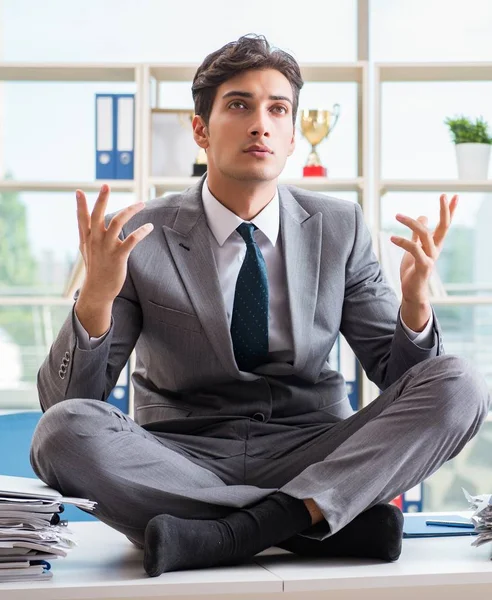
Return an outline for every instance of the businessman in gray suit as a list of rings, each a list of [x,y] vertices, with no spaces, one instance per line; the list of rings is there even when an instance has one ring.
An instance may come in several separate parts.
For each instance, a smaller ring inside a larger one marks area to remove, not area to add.
[[[425,218],[396,217],[411,230],[411,239],[392,238],[405,252],[401,268],[402,305],[382,275],[359,205],[277,183],[278,178],[295,145],[294,126],[302,80],[298,64],[289,54],[270,47],[262,36],[245,36],[207,56],[195,75],[192,88],[195,105],[194,139],[208,154],[208,172],[190,189],[104,217],[110,190],[104,184],[91,214],[82,190],[77,192],[80,245],[87,273],[73,308],[40,370],[38,380],[43,415],[32,439],[31,462],[39,477],[64,493],[97,500],[97,516],[144,548],[144,567],[150,576],[173,570],[239,563],[274,544],[306,556],[365,556],[396,561],[401,550],[402,514],[387,502],[424,479],[459,452],[477,432],[488,410],[489,394],[483,379],[461,358],[444,355],[440,327],[429,302],[428,279],[440,252],[458,200],[440,196],[440,223],[430,232]],[[346,337],[369,377],[383,392],[357,414],[351,411],[343,376],[329,365],[328,356],[340,332]],[[134,348],[136,352],[134,421],[105,401]]]

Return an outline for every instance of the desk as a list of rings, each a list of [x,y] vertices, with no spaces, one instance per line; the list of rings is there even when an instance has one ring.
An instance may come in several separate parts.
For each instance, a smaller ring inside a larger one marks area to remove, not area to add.
[[[469,546],[473,538],[463,537],[404,540],[402,556],[396,563],[383,563],[367,560],[344,559],[316,560],[301,559],[279,549],[272,548],[256,556],[252,562],[240,566],[170,573],[154,578],[147,577],[142,566],[143,551],[137,549],[122,535],[99,522],[78,522],[69,525],[79,539],[79,546],[70,552],[67,558],[52,561],[53,578],[50,582],[0,584],[0,600],[92,600],[160,598],[168,600],[195,600],[199,597],[229,600],[277,599],[288,600],[319,600],[328,598],[339,600],[425,600],[429,599],[461,600],[482,594],[484,599],[490,597],[492,590],[492,578],[491,543],[478,548]]]

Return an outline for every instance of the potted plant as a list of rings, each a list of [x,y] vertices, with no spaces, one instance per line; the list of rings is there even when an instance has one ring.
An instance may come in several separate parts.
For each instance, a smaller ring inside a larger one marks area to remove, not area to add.
[[[477,118],[475,122],[462,115],[455,118],[447,118],[444,122],[449,128],[451,132],[456,151],[458,171],[458,175],[460,179],[484,180],[488,178],[488,174],[492,140],[488,130],[488,125],[482,117]]]

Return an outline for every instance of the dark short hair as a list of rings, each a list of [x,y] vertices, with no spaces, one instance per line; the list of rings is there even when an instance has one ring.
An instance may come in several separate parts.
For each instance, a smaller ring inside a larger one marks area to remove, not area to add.
[[[197,70],[193,80],[192,93],[195,106],[195,114],[200,115],[206,124],[208,124],[217,89],[222,83],[243,72],[251,70],[276,69],[289,80],[293,93],[293,122],[295,123],[299,99],[299,92],[304,84],[298,63],[291,55],[284,51],[270,46],[264,35],[249,34],[241,37],[236,41],[230,42],[207,56]]]

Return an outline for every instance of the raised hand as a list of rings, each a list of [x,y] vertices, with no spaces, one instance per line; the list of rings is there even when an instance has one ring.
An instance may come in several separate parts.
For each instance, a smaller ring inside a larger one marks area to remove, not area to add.
[[[89,212],[85,195],[81,190],[77,190],[77,215],[79,234],[79,248],[85,262],[86,276],[76,306],[77,316],[88,333],[93,336],[101,335],[109,328],[112,304],[122,288],[126,277],[128,258],[133,248],[153,230],[153,226],[150,222],[138,228],[122,241],[119,236],[124,225],[144,207],[144,203],[133,204],[119,211],[106,226],[104,217],[110,193],[109,187],[104,183],[91,213]]]
[[[428,281],[434,268],[443,246],[444,240],[451,224],[454,213],[458,203],[458,196],[454,195],[449,205],[446,195],[442,194],[440,198],[440,221],[432,233],[427,227],[427,216],[420,216],[416,219],[400,214],[396,215],[397,220],[412,229],[412,240],[395,236],[390,237],[392,242],[406,250],[400,266],[400,273],[402,293],[402,297],[409,302],[418,303],[424,303],[429,301]]]
[[[431,315],[429,284],[429,280],[443,246],[444,240],[451,224],[454,213],[458,203],[458,196],[455,194],[448,205],[446,194],[441,194],[440,199],[440,220],[433,233],[427,227],[428,220],[426,216],[419,216],[417,220],[401,214],[395,215],[398,221],[408,226],[412,231],[411,240],[393,235],[390,240],[396,245],[406,250],[401,263],[400,272],[402,296],[401,317],[404,323],[411,329],[417,332],[423,330]]]

